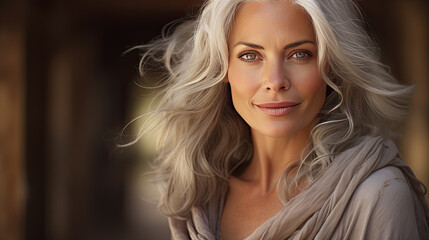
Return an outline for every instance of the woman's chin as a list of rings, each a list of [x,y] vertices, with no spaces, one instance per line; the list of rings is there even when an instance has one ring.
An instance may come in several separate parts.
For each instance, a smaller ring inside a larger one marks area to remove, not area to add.
[[[264,136],[274,138],[286,138],[291,136],[295,134],[296,132],[297,131],[293,131],[293,129],[285,127],[281,128],[277,127],[273,128],[268,128],[260,129],[256,130],[258,133]]]

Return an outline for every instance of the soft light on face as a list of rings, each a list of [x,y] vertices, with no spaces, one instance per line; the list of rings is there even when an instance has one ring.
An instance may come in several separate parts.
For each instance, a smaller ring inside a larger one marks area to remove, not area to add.
[[[236,110],[249,125],[252,130],[271,137],[290,137],[298,133],[311,130],[317,122],[316,118],[325,100],[326,94],[326,85],[319,75],[317,60],[317,50],[316,39],[311,21],[301,7],[288,1],[266,1],[262,2],[252,1],[243,4],[239,9],[235,17],[228,43],[230,56],[227,79],[230,83],[233,103]]]

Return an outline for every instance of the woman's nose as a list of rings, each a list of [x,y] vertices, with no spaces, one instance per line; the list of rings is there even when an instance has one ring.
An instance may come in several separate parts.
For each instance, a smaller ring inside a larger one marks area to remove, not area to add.
[[[268,63],[266,63],[264,71],[264,81],[263,86],[265,90],[277,92],[278,91],[284,91],[289,89],[290,87],[290,83],[285,70],[283,60],[279,60],[274,62]]]

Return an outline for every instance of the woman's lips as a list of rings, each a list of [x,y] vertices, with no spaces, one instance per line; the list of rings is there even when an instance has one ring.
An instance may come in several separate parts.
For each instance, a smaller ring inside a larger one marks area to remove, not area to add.
[[[268,115],[273,116],[282,116],[294,110],[299,104],[300,103],[290,102],[273,102],[271,103],[267,103],[255,104],[261,111]]]

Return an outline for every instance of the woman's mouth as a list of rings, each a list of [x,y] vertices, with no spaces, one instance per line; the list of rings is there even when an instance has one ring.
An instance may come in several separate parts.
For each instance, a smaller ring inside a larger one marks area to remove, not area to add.
[[[300,103],[290,102],[271,102],[267,103],[255,104],[261,111],[268,115],[273,116],[282,116],[287,114],[295,109],[299,104]]]

